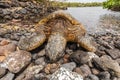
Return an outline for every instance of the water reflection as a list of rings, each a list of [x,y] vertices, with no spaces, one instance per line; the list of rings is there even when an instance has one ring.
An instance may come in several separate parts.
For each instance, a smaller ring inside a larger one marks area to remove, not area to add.
[[[120,12],[116,12],[107,10],[102,8],[103,7],[81,7],[77,8],[68,8],[67,12],[68,12],[83,24],[86,28],[89,33],[90,33],[105,32],[102,30],[106,30],[102,27],[109,28],[116,30],[119,30],[120,32]]]

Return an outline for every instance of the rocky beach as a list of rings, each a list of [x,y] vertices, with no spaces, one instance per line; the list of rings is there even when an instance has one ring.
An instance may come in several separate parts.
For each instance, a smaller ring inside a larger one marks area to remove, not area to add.
[[[114,33],[109,31],[102,34],[97,33],[93,34],[88,34],[92,40],[93,44],[96,48],[96,52],[91,52],[87,51],[76,43],[74,42],[68,42],[65,48],[63,57],[62,57],[54,62],[50,62],[48,58],[47,56],[46,58],[46,52],[45,48],[47,44],[47,40],[44,44],[37,48],[31,51],[21,50],[18,47],[19,40],[22,38],[28,38],[37,34],[34,30],[35,25],[44,17],[49,14],[59,9],[52,7],[46,7],[44,4],[33,1],[19,0],[3,0],[1,1],[0,2],[0,80],[120,80],[120,34],[118,29],[118,33]],[[7,27],[8,31],[4,28]]]

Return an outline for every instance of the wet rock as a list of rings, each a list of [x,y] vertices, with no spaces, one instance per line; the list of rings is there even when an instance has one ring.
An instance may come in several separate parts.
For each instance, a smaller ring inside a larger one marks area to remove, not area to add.
[[[0,80],[13,80],[13,79],[15,76],[15,74],[8,72],[10,73],[8,73],[2,78]]]
[[[66,69],[67,69],[71,71],[76,67],[76,63],[74,62],[69,62],[71,63],[67,63],[60,66],[63,67]]]
[[[6,69],[1,67],[0,68],[0,78],[4,76],[6,72]]]
[[[98,75],[101,80],[110,80],[110,73],[106,71],[104,72],[100,72],[100,74]]]
[[[30,63],[31,59],[31,54],[29,52],[21,50],[13,52],[9,55],[8,56],[4,62],[5,67],[7,67],[10,72],[17,73],[20,71],[22,70],[20,69],[22,69],[28,65]],[[12,64],[12,65],[11,66],[11,64]]]
[[[35,60],[35,64],[39,65],[43,65],[44,66],[46,64],[45,59],[46,58],[43,57],[39,58]]]
[[[34,79],[35,75],[39,73],[44,67],[41,65],[32,65],[31,67],[31,65],[22,73],[20,73],[22,74],[18,76],[15,80],[34,80],[33,77]]]
[[[111,57],[107,55],[105,55],[99,58],[94,58],[93,61],[98,68],[99,66],[99,70],[101,67],[101,69],[110,71],[110,72],[114,73],[115,76],[120,77],[120,67],[118,63],[117,62],[117,61],[111,59]]]
[[[87,76],[84,80],[98,80],[100,79],[96,76],[91,74],[92,75]]]
[[[114,59],[120,58],[120,50],[116,49],[112,49],[108,50],[107,48],[106,53],[108,54]]]
[[[91,74],[91,71],[88,65],[84,64],[85,65],[80,66],[80,68],[83,74],[83,77],[85,77]]]
[[[72,72],[62,67],[61,68],[51,75],[50,79],[48,80],[83,80],[83,77],[80,75],[74,72]]]
[[[70,56],[70,60],[76,62],[78,64],[84,64],[92,60],[92,58],[98,57],[98,56],[91,52],[78,51],[74,53]]]

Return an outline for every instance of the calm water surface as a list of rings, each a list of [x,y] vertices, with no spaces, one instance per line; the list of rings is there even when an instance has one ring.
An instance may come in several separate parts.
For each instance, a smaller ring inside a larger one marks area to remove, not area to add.
[[[68,10],[65,10],[68,12],[74,17],[82,23],[86,28],[86,29],[89,33],[93,33],[100,32],[106,29],[107,30],[108,28],[114,30],[120,31],[120,12],[116,12],[105,9],[104,9],[101,7],[81,7],[75,8],[72,7],[68,8]]]

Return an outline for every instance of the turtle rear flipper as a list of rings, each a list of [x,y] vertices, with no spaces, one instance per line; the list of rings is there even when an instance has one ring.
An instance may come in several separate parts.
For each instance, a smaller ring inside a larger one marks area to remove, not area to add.
[[[91,52],[95,52],[96,50],[97,49],[93,46],[92,41],[90,37],[85,35],[85,36],[79,38],[79,36],[77,41],[80,46]]]

